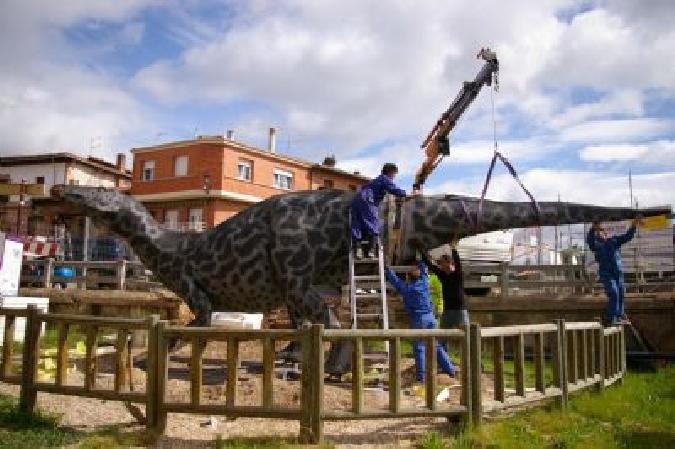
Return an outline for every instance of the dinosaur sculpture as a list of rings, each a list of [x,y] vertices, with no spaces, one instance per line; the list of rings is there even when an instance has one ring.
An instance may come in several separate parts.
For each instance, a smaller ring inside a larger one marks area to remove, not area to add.
[[[340,327],[335,315],[326,305],[321,293],[327,287],[335,291],[348,282],[349,206],[354,193],[335,190],[308,191],[277,195],[254,205],[202,234],[185,234],[162,228],[142,205],[129,196],[110,189],[66,185],[53,187],[52,196],[74,211],[91,217],[94,222],[125,238],[146,267],[154,272],[165,286],[183,298],[196,317],[190,325],[208,325],[212,311],[267,312],[286,305],[293,323],[298,324],[306,320],[325,324],[329,327]],[[478,199],[455,196],[416,196],[404,201],[401,210],[400,262],[404,263],[414,257],[416,251],[432,249],[457,238],[493,230],[542,225],[618,220],[635,217],[636,211],[628,208],[609,208],[557,202],[540,203],[540,212],[536,213],[530,204],[484,201],[480,221],[476,220],[479,207]],[[384,201],[381,216],[389,216],[390,203]],[[669,211],[652,209],[642,213],[652,215]]]

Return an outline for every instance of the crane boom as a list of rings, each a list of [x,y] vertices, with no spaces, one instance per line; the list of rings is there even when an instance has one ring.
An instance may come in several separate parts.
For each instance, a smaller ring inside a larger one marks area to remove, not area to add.
[[[492,85],[493,76],[497,74],[500,67],[495,53],[488,48],[484,48],[476,56],[486,61],[482,68],[473,81],[464,82],[462,88],[447,110],[442,115],[421,145],[425,152],[425,160],[416,173],[413,188],[414,193],[420,191],[427,178],[445,155],[449,155],[449,146],[448,135],[455,126],[456,122],[474,100],[484,85]]]

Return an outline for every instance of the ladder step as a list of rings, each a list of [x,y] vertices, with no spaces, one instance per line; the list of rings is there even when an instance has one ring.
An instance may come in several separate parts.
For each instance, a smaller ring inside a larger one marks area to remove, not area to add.
[[[382,313],[359,313],[357,317],[358,319],[371,318],[381,318],[383,317]]]
[[[356,299],[381,299],[382,296],[381,293],[357,293],[355,296]]]
[[[369,264],[378,263],[380,259],[376,258],[365,258],[363,259],[356,259],[354,260],[354,264]]]
[[[353,277],[356,281],[360,280],[367,281],[379,281],[381,276],[377,275],[356,275]]]

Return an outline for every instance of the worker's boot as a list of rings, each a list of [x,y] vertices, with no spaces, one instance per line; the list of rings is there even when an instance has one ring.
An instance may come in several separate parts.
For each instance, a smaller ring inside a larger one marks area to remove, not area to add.
[[[373,240],[369,239],[362,242],[362,244],[363,258],[368,259],[373,257],[372,254],[372,241]]]

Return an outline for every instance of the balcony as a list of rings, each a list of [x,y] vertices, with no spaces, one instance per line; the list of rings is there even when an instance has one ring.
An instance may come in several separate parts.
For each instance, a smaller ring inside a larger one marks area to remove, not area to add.
[[[165,222],[159,225],[164,229],[171,230],[180,232],[189,233],[197,233],[205,231],[208,227],[205,221],[192,221],[190,222]]]

